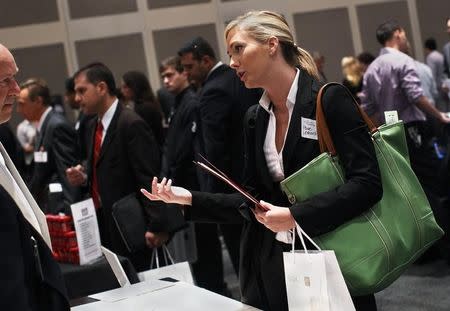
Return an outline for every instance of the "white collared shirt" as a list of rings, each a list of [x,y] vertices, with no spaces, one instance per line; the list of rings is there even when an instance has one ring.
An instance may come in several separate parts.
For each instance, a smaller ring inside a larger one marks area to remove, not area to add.
[[[285,179],[283,163],[283,152],[287,134],[295,103],[298,89],[299,69],[296,68],[297,73],[294,79],[287,97],[286,105],[289,113],[289,119],[282,147],[279,153],[277,152],[275,139],[276,135],[276,120],[275,115],[273,112],[273,106],[266,92],[264,92],[259,102],[259,103],[269,114],[269,121],[263,148],[264,153],[268,169],[273,181],[277,182]]]
[[[101,120],[103,127],[102,140],[102,144],[103,142],[105,137],[109,126],[116,111],[118,104],[118,100],[116,97],[116,99],[113,103],[108,109],[103,116]]]
[[[210,71],[209,71],[207,76],[205,80],[207,79],[212,72],[220,66],[223,65],[223,62],[220,61],[218,62],[213,66],[215,67],[212,67]]]
[[[47,116],[53,108],[52,107],[48,107],[41,116],[41,117],[37,125],[37,130],[40,134],[45,118],[46,119]]]

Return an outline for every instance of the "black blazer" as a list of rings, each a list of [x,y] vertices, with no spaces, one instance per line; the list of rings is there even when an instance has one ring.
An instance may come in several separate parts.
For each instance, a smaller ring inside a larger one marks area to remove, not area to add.
[[[244,116],[248,108],[257,103],[262,93],[260,89],[255,89],[251,90],[247,89],[239,79],[235,71],[226,65],[222,65],[217,68],[208,76],[201,89],[199,111],[203,143],[204,154],[210,162],[236,180],[241,181],[242,177],[244,158],[244,153],[243,142],[244,136],[242,124]],[[202,189],[209,192],[229,192],[232,190],[214,177],[208,176]]]
[[[33,174],[30,184],[30,190],[40,206],[46,212],[57,213],[62,211],[69,212],[69,205],[79,200],[80,196],[80,188],[71,186],[68,181],[66,175],[66,168],[77,165],[80,161],[80,156],[76,131],[63,116],[52,110],[46,117],[42,125],[41,131],[36,138],[35,147],[36,152],[41,150],[47,152],[48,159],[47,163],[35,163]],[[48,197],[48,183],[56,183],[62,184],[63,193],[62,202],[56,206],[51,207],[50,209],[46,208]]]
[[[1,279],[0,286],[0,310],[16,310],[20,311],[39,310],[52,310],[57,311],[70,309],[64,282],[59,266],[53,258],[51,252],[41,237],[25,219],[14,201],[4,188],[0,185],[0,242],[2,246],[2,254],[0,258]],[[32,236],[36,239],[42,270],[42,278],[37,269],[37,260],[33,253]]]
[[[198,95],[194,92],[192,88],[188,87],[176,96],[176,101],[173,107],[173,114],[171,118],[163,151],[161,170],[160,176],[170,178],[174,185],[197,190],[199,189],[196,166],[193,162],[197,155],[198,150],[197,141],[198,108],[199,102]]]
[[[365,211],[381,199],[382,190],[379,170],[374,148],[368,130],[344,88],[339,86],[331,86],[326,92],[323,98],[324,111],[339,157],[344,169],[347,180],[345,184],[331,191],[319,194],[314,197],[291,206],[286,197],[282,194],[278,184],[273,182],[269,174],[263,150],[269,115],[262,107],[256,106],[250,109],[245,121],[246,145],[245,185],[259,198],[280,206],[288,206],[297,223],[312,237],[328,232]],[[210,194],[193,192],[192,206],[189,217],[203,221],[210,220],[226,222],[242,221],[238,211],[240,206],[246,219],[241,242],[240,283],[243,302],[247,303],[266,310],[288,310],[287,305],[282,254],[283,250],[287,250],[290,246],[275,240],[275,234],[256,221],[252,213],[248,212],[247,204],[241,195]],[[316,97],[321,85],[304,71],[300,70],[297,96],[283,151],[284,172],[287,177],[305,165],[320,153],[318,141],[302,137],[301,132],[301,117],[315,120],[316,109],[315,105]]]
[[[112,217],[112,206],[115,202],[132,193],[136,193],[142,204],[150,231],[169,231],[166,216],[155,214],[155,207],[144,208],[152,203],[139,192],[141,188],[149,188],[153,177],[158,175],[160,168],[160,150],[148,125],[134,111],[125,107],[119,102],[103,142],[96,168],[97,172],[98,187],[101,203],[101,211],[99,219],[102,244],[118,254],[132,258],[128,252]],[[89,148],[89,156],[87,165],[88,179],[91,180],[92,174],[92,166],[93,144],[97,118],[90,120],[88,125],[91,141]]]

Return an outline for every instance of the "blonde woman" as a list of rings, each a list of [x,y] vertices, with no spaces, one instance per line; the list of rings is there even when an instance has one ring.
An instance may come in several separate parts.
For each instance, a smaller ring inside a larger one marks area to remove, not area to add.
[[[328,88],[323,98],[325,113],[338,153],[346,174],[347,183],[331,191],[320,194],[308,200],[291,205],[280,190],[279,182],[305,165],[320,153],[317,138],[305,129],[306,123],[311,124],[315,118],[315,100],[321,85],[318,81],[318,74],[312,58],[306,51],[296,45],[286,21],[282,15],[267,11],[252,11],[230,22],[225,31],[226,44],[231,66],[248,88],[263,88],[264,92],[259,104],[249,109],[244,123],[246,138],[245,186],[257,197],[268,211],[259,210],[239,194],[214,194],[189,191],[171,186],[171,181],[164,178],[159,185],[155,177],[152,184],[152,193],[144,192],[150,199],[185,205],[185,215],[195,221],[234,222],[245,222],[241,240],[240,283],[243,302],[265,310],[288,311],[282,252],[288,250],[290,246],[276,239],[278,232],[284,232],[294,227],[296,221],[309,235],[316,236],[330,231],[368,209],[381,198],[382,190],[376,157],[366,126],[343,87],[335,86]],[[375,298],[371,295],[354,299],[357,310],[376,310]]]
[[[357,95],[362,89],[362,82],[363,74],[361,66],[357,58],[350,56],[342,57],[341,64],[343,75],[343,79],[342,84],[347,87],[355,98],[358,98]]]

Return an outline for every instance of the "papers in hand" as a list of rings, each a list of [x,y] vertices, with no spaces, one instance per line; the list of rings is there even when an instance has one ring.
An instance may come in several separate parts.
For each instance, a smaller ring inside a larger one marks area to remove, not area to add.
[[[255,204],[255,206],[262,210],[266,211],[268,209],[262,206],[257,199],[248,192],[242,187],[232,180],[224,173],[212,164],[205,158],[201,155],[200,156],[206,163],[206,164],[199,161],[193,161],[194,163],[209,173],[217,178],[218,178],[226,183],[240,193],[250,201]]]

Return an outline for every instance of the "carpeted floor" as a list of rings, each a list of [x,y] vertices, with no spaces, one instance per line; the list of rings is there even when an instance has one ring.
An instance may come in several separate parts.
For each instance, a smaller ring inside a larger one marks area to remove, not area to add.
[[[421,265],[413,265],[395,282],[388,288],[381,292],[376,294],[376,298],[379,311],[450,311],[450,267],[444,260],[441,260]],[[238,281],[230,263],[227,252],[224,250],[225,279],[232,294],[234,299],[239,299]]]

